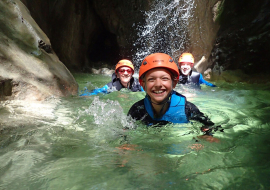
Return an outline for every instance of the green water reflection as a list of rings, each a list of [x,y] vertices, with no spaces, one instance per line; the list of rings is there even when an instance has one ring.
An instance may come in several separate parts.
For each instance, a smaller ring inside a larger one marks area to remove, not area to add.
[[[254,85],[237,83],[233,84],[218,82],[219,88],[204,87],[199,91],[177,86],[177,91],[187,96],[188,100],[194,103],[218,125],[222,125],[224,132],[216,132],[214,136],[220,139],[220,143],[211,143],[197,138],[201,124],[194,122],[188,124],[168,125],[161,128],[149,128],[141,124],[132,122],[126,115],[131,105],[145,96],[144,92],[133,93],[125,91],[115,92],[105,95],[101,94],[89,97],[70,97],[59,100],[53,98],[42,104],[17,102],[1,103],[0,113],[6,117],[1,117],[0,148],[0,189],[70,189],[74,190],[93,189],[270,189],[269,179],[270,169],[269,153],[270,147],[270,121],[269,117],[270,109],[270,85]],[[85,86],[89,89],[101,87],[110,81],[110,76],[83,74],[74,74],[82,91]]]

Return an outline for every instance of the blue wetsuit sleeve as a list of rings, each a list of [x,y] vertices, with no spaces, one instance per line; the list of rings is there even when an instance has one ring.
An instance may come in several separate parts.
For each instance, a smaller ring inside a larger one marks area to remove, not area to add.
[[[145,92],[144,91],[143,86],[142,88],[141,86],[141,91]]]
[[[103,86],[102,88],[94,89],[94,90],[90,92],[86,92],[80,95],[81,96],[86,96],[97,95],[99,93],[107,93],[108,89],[109,89],[108,85]]]
[[[204,84],[208,86],[215,87],[217,86],[213,84],[209,82],[208,83],[205,79],[204,81],[202,74],[200,74],[199,82],[200,84]]]

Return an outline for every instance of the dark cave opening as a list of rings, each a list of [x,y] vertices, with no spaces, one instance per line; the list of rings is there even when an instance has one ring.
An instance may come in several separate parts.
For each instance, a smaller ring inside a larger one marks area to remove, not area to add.
[[[97,35],[94,42],[92,44],[88,51],[88,58],[91,63],[92,66],[96,67],[109,66],[113,66],[119,61],[120,57],[120,50],[119,46],[117,42],[117,37],[116,35],[111,33],[104,28],[103,28],[95,35]]]

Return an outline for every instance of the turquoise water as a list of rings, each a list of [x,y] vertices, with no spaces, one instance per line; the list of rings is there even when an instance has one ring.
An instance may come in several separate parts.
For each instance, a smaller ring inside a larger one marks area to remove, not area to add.
[[[270,84],[255,85],[240,83],[233,83],[217,82],[218,88],[204,87],[199,91],[177,86],[176,90],[183,94],[214,122],[224,128],[224,132],[217,131],[214,135],[219,141],[213,143],[200,139],[200,123],[193,122],[188,124],[168,125],[157,128],[149,128],[139,123],[134,123],[126,115],[131,105],[145,96],[144,92],[129,92],[125,90],[108,94],[88,97],[81,97],[77,96],[59,99],[52,97],[44,102],[32,102],[16,101],[0,102],[0,189],[68,189],[72,190],[97,189],[218,189],[270,189],[270,163],[269,159],[270,142],[269,138],[270,132]],[[101,87],[111,80],[109,76],[85,74],[74,74],[81,91],[86,87],[90,89]]]

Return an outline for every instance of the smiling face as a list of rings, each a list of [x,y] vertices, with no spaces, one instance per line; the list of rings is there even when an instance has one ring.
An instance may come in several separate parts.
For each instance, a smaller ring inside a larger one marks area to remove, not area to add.
[[[189,75],[189,74],[191,70],[191,63],[181,63],[180,68],[183,75]]]
[[[120,80],[123,86],[127,87],[127,85],[129,82],[132,76],[133,72],[133,71],[130,67],[124,66],[122,67],[120,67],[117,71],[117,76]]]
[[[173,83],[173,81],[171,75],[171,74],[168,69],[162,68],[156,68],[150,70],[146,73],[142,83],[143,87],[146,92],[150,97],[152,102],[157,103],[161,103],[164,99],[168,97],[168,96],[175,86],[176,84],[176,82]]]

